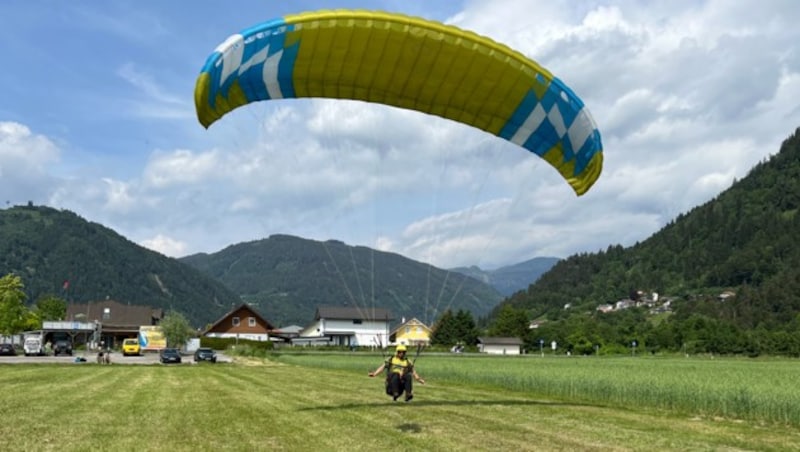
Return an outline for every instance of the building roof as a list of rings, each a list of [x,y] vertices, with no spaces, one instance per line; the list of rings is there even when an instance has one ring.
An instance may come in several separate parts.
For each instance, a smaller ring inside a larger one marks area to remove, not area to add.
[[[426,332],[431,333],[431,329],[426,325],[422,322],[415,318],[413,318],[401,324],[394,329],[392,330],[391,335],[393,335],[399,332],[400,332],[401,328],[402,328],[408,325],[417,325],[422,326],[425,330]]]
[[[521,339],[514,337],[478,337],[479,342],[485,345],[521,345],[524,343]]]
[[[325,319],[346,320],[366,320],[389,321],[394,320],[392,313],[388,309],[382,308],[369,308],[347,307],[323,306],[318,306],[315,316],[315,320]]]
[[[138,327],[145,325],[152,325],[160,320],[164,314],[163,309],[140,305],[124,304],[114,300],[102,300],[104,301],[92,302],[85,304],[68,304],[66,312],[66,319],[73,321],[80,319],[85,322],[99,322],[105,325],[130,326]]]
[[[281,327],[275,332],[286,334],[299,334],[303,329],[304,328],[298,325],[288,325],[290,326]]]
[[[229,311],[224,315],[220,317],[217,321],[204,331],[206,332],[214,330],[218,325],[230,317],[236,312],[242,309],[244,309],[252,313],[254,317],[263,322],[267,329],[268,330],[274,330],[274,326],[256,311],[252,307],[245,302]]]

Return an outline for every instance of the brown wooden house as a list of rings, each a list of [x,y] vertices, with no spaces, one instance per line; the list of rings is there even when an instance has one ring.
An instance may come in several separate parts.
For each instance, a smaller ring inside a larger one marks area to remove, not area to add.
[[[274,326],[248,305],[244,303],[226,314],[206,330],[203,335],[207,337],[219,337],[236,338],[260,341],[270,340],[270,334],[275,330]]]
[[[137,337],[141,326],[147,326],[158,325],[164,314],[163,309],[140,305],[124,304],[114,300],[105,300],[83,304],[68,304],[66,312],[66,321],[97,323],[101,335],[100,339],[106,347],[114,348],[120,346],[125,338]]]

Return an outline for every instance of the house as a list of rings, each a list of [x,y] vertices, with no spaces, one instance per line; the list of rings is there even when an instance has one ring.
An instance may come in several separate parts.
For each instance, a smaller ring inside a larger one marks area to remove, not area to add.
[[[151,326],[159,324],[164,315],[163,309],[140,305],[124,304],[114,300],[106,300],[81,304],[73,303],[67,305],[66,316],[66,321],[93,323],[98,325],[99,339],[105,346],[113,348],[119,346],[125,338],[137,337],[142,326]]]
[[[618,300],[614,305],[614,310],[621,310],[630,308],[635,306],[636,304],[637,303],[633,300],[629,299]]]
[[[392,331],[389,336],[389,342],[393,344],[401,344],[411,346],[421,345],[425,346],[429,345],[432,332],[430,328],[416,318],[412,318],[411,320],[405,321]]]
[[[303,327],[296,325],[288,325],[290,326],[281,327],[273,331],[272,334],[276,336],[279,336],[287,340],[291,340],[293,338],[299,337]]]
[[[533,320],[529,322],[529,329],[537,329],[546,322],[543,320]]]
[[[273,325],[265,319],[251,307],[246,303],[235,308],[224,315],[207,329],[202,334],[207,337],[232,338],[244,339],[256,341],[265,341],[270,340],[270,333],[274,331]]]
[[[490,354],[515,355],[521,354],[521,347],[523,343],[521,339],[514,337],[478,337],[478,344],[479,352]]]
[[[270,331],[270,341],[276,342],[275,346],[284,345],[299,345],[292,342],[300,340],[300,334],[304,327],[297,325],[289,325]],[[309,345],[307,342],[301,345]],[[282,344],[278,344],[279,341]]]
[[[316,311],[313,323],[303,329],[298,338],[292,340],[293,344],[349,346],[374,346],[380,344],[384,345],[389,335],[389,325],[393,318],[389,310],[384,308],[371,308],[320,306]]]
[[[607,304],[602,304],[598,306],[597,306],[596,310],[601,312],[604,313],[612,312],[614,309],[614,305],[606,303]]]

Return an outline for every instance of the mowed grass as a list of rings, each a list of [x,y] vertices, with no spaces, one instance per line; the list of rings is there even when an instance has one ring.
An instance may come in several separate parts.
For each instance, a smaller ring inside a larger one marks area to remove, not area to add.
[[[418,365],[429,384],[416,387],[415,401],[394,403],[383,394],[383,381],[366,377],[366,371],[378,365],[380,357],[356,354],[304,356],[309,362],[301,365],[265,360],[240,361],[231,365],[197,365],[163,366],[72,364],[0,365],[0,417],[2,424],[0,447],[3,451],[67,450],[413,450],[796,450],[800,441],[798,429],[780,424],[700,417],[646,409],[622,409],[604,404],[543,397],[527,391],[501,387],[491,383],[470,383],[438,378],[434,370],[436,358],[425,359],[431,373],[424,372],[421,358]],[[456,361],[473,367],[498,367],[505,359],[486,358]],[[318,363],[348,363],[349,368],[315,368]],[[300,358],[283,356],[280,361]]]

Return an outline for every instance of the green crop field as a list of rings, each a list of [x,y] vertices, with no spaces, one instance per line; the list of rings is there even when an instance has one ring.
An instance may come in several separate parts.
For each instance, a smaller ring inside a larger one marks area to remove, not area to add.
[[[796,381],[800,367],[800,360],[710,359],[706,358],[637,358],[557,357],[461,355],[424,355],[417,368],[425,376],[458,384],[484,385],[560,399],[625,407],[665,409],[682,413],[789,424],[800,427],[800,390]],[[337,369],[362,370],[379,363],[381,358],[351,356],[339,359],[332,357],[320,359],[308,354],[289,354],[276,358],[288,363]]]
[[[381,355],[353,354],[274,355],[267,359],[240,359],[234,364],[169,366],[70,364],[0,364],[0,449],[6,451],[63,450],[379,450],[798,450],[800,435],[792,405],[797,406],[798,392],[791,384],[800,362],[789,360],[630,359],[439,356],[423,355],[416,365],[429,384],[416,387],[412,403],[393,402],[383,394],[382,380],[365,374],[381,362]]]

